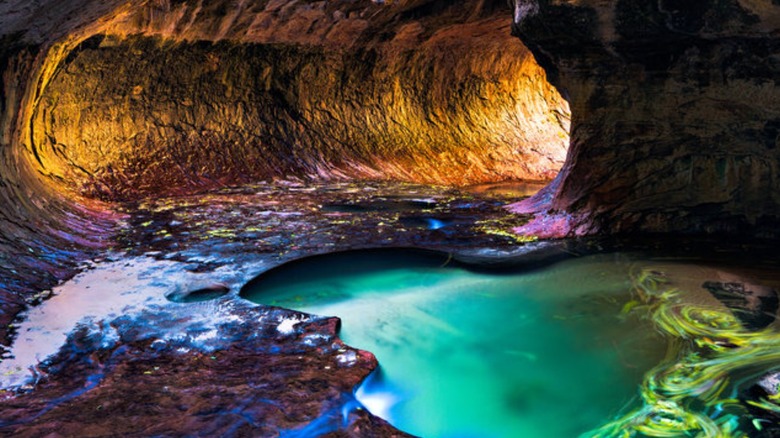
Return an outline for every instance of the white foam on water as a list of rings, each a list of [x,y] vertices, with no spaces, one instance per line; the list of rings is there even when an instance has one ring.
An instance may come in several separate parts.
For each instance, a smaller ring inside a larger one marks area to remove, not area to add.
[[[283,318],[277,327],[278,331],[283,334],[291,334],[295,332],[295,326],[300,323],[308,320],[308,318],[303,318],[294,317],[290,318]]]
[[[361,385],[357,390],[355,394],[356,399],[372,414],[392,423],[394,419],[391,413],[393,409],[401,400],[398,395],[390,391],[374,390],[375,391],[367,390],[365,386]]]
[[[140,317],[142,312],[153,311],[187,313],[186,326],[172,332],[161,330],[156,334],[164,341],[179,337],[190,337],[189,344],[209,350],[209,345],[218,335],[216,325],[227,322],[236,322],[237,316],[209,303],[215,310],[211,312],[204,312],[197,305],[173,303],[165,299],[165,294],[178,288],[191,287],[210,282],[219,282],[236,290],[256,272],[262,263],[245,263],[241,266],[225,266],[208,273],[195,273],[185,270],[191,264],[148,257],[133,257],[118,260],[93,264],[91,268],[53,289],[52,297],[22,314],[23,322],[18,325],[18,336],[0,363],[0,389],[18,388],[34,383],[40,364],[57,353],[73,331],[82,326],[101,335],[101,346],[108,348],[118,342],[118,332],[108,323],[120,317]],[[186,328],[195,329],[193,334],[185,334]]]

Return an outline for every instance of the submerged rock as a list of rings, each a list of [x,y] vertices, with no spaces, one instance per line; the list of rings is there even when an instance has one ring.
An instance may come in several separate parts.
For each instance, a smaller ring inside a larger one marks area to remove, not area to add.
[[[780,375],[776,372],[772,372],[763,376],[740,392],[739,399],[743,402],[747,412],[744,420],[745,428],[750,431],[751,438],[775,438],[780,436],[780,415],[778,412],[777,398],[780,393]]]
[[[744,327],[750,330],[759,330],[767,327],[776,320],[778,308],[780,304],[777,291],[768,287],[746,283],[706,281],[702,286],[731,310]]]
[[[230,291],[229,287],[221,284],[214,284],[199,289],[186,291],[180,290],[174,291],[166,295],[167,299],[173,302],[180,303],[191,303],[212,300],[225,295]]]

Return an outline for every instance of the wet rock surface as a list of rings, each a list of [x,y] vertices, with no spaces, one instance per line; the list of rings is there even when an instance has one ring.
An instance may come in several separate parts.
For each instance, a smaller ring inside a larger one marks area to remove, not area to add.
[[[73,280],[57,288],[45,302],[23,315],[16,346],[0,362],[0,382],[17,385],[2,392],[0,432],[17,436],[64,435],[175,435],[191,432],[203,435],[259,434],[265,436],[406,436],[361,408],[351,392],[377,365],[373,355],[345,346],[337,337],[338,320],[249,303],[237,297],[238,289],[257,274],[286,261],[306,255],[365,247],[412,246],[433,248],[444,252],[460,251],[476,260],[494,259],[524,248],[508,231],[522,220],[502,209],[511,193],[489,194],[439,187],[365,182],[315,185],[280,181],[192,196],[164,198],[125,205],[127,214],[113,249],[94,261]],[[410,214],[427,214],[452,221],[444,227],[410,227],[402,220]],[[191,292],[228,291],[226,295],[205,300],[187,299]],[[373,205],[381,208],[331,212],[330,205]],[[69,324],[52,324],[51,313]]]
[[[527,217],[508,215],[503,208],[513,195],[485,196],[462,189],[409,184],[366,182],[352,183],[311,184],[291,181],[271,184],[260,184],[218,191],[205,195],[163,198],[124,205],[121,210],[130,216],[119,234],[115,248],[131,255],[150,254],[163,259],[197,264],[197,271],[213,270],[224,264],[259,256],[269,256],[280,262],[304,255],[375,246],[405,246],[428,247],[452,251],[466,251],[480,248],[517,249],[518,241],[510,230],[524,223]],[[442,226],[420,226],[420,222],[409,223],[409,217],[429,218],[442,221]]]
[[[515,0],[515,33],[529,46],[572,107],[572,138],[569,158],[555,186],[542,204],[526,203],[519,210],[551,211],[563,225],[557,234],[606,232],[669,231],[746,234],[757,232],[776,236],[780,207],[778,196],[778,119],[779,41],[780,17],[776,2],[735,0],[681,2]]]
[[[23,316],[15,348],[0,361],[0,383],[11,379],[19,385],[2,393],[0,409],[5,414],[0,432],[23,436],[38,436],[54,432],[70,435],[79,433],[171,436],[196,429],[205,435],[256,434],[274,436],[404,436],[360,407],[352,394],[355,385],[377,366],[373,356],[342,344],[337,337],[338,321],[289,310],[251,304],[237,297],[238,291],[256,275],[300,257],[352,249],[401,246],[433,249],[437,267],[446,262],[495,273],[534,269],[580,255],[631,248],[681,258],[701,253],[734,254],[734,250],[706,242],[654,239],[632,244],[606,239],[520,243],[510,229],[522,225],[523,217],[507,214],[503,206],[516,196],[511,193],[481,189],[469,190],[403,184],[369,183],[307,184],[294,181],[278,181],[190,196],[164,198],[126,204],[125,218],[114,247],[72,280],[55,289],[49,298]],[[186,303],[172,302],[168,294],[223,288],[231,291],[219,298]],[[403,219],[416,215],[449,219],[444,227],[410,226]],[[772,245],[750,247],[754,255],[775,250]],[[63,326],[51,325],[54,320],[70,320]],[[352,210],[343,206],[366,206]]]
[[[298,436],[314,436],[345,428],[350,422],[350,416],[363,416],[352,396],[352,389],[377,365],[373,355],[344,346],[336,336],[338,319],[313,320],[288,311],[261,309],[223,303],[212,316],[219,321],[212,335],[223,346],[210,352],[192,351],[191,340],[203,334],[188,332],[184,321],[150,313],[146,321],[120,319],[110,322],[119,339],[114,346],[108,347],[87,327],[74,333],[46,370],[50,377],[43,376],[34,391],[3,401],[0,431],[11,432],[16,436],[40,436],[52,433],[70,436],[144,435],[167,436],[195,433],[199,436],[257,435],[272,436],[288,433]],[[147,327],[163,323],[169,331],[183,329],[181,340],[160,341],[148,336],[154,332]],[[278,331],[278,321],[292,317],[301,318],[289,331]],[[381,421],[372,420],[371,427],[387,428]]]

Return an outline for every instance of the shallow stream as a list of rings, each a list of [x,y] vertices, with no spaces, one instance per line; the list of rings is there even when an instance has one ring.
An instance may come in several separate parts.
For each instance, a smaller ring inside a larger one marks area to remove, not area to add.
[[[527,218],[506,213],[503,206],[529,193],[526,185],[485,186],[467,190],[405,184],[276,182],[221,190],[201,195],[150,200],[116,207],[124,219],[112,250],[86,264],[75,278],[39,295],[42,302],[26,312],[16,326],[17,340],[0,360],[0,388],[8,395],[32,390],[43,380],[57,381],[59,369],[93,351],[121,351],[123,343],[149,344],[148,357],[171,348],[174,355],[210,355],[230,349],[238,340],[229,336],[259,324],[248,317],[258,308],[270,334],[297,339],[296,326],[318,318],[256,305],[251,302],[342,319],[341,337],[348,345],[375,353],[381,367],[351,394],[344,394],[344,409],[362,406],[404,431],[428,437],[605,436],[772,436],[780,410],[780,336],[776,320],[780,271],[773,246],[683,239],[665,243],[652,238],[632,243],[596,239],[528,242],[510,232]],[[102,370],[86,368],[59,381],[86,380],[94,384],[48,403],[45,412],[101,389]],[[330,432],[346,427],[338,415],[289,433]],[[44,414],[34,411],[30,416],[20,411],[11,424],[24,424]],[[346,368],[355,363],[354,352],[345,349],[337,356]],[[302,342],[331,342],[314,337]],[[80,356],[64,354],[75,349]]]

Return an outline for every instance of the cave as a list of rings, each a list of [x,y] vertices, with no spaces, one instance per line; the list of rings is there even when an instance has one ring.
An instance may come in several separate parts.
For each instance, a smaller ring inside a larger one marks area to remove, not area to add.
[[[780,334],[778,327],[780,180],[780,4],[775,0],[704,0],[644,2],[637,0],[41,0],[8,0],[0,5],[0,431],[13,436],[579,436],[775,436],[780,433]]]

